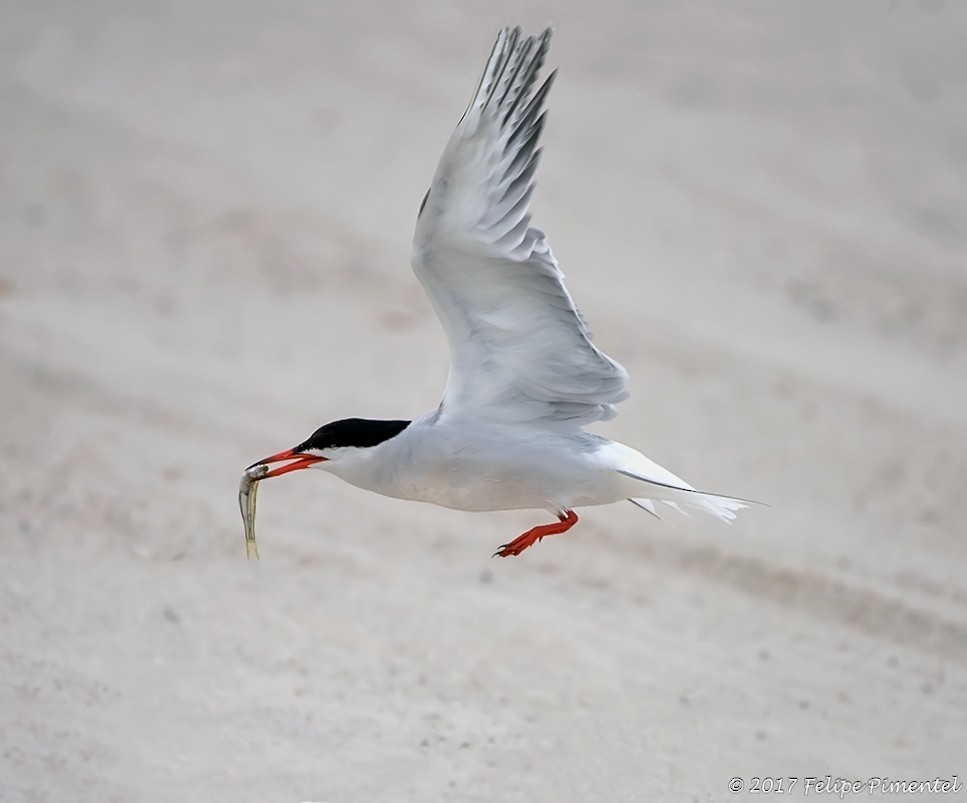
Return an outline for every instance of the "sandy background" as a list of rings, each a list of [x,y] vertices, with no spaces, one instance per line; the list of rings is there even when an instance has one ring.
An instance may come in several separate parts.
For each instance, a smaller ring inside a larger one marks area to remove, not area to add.
[[[967,777],[967,415],[967,6],[937,1],[854,3],[847,12],[807,3],[598,3],[38,2],[8,0],[0,8],[0,616],[0,798],[4,801],[723,801],[731,776]],[[441,148],[469,97],[499,24],[555,25],[551,64],[558,66],[535,210],[603,347],[631,371],[633,396],[601,431],[633,445],[701,487],[771,502],[732,529],[707,520],[673,530],[628,505],[584,510],[580,527],[511,561],[489,555],[544,514],[465,514],[375,497],[312,471],[264,485],[260,498],[261,562],[246,562],[236,500],[239,471],[254,459],[297,443],[324,421],[351,415],[410,417],[435,407],[447,372],[443,335],[408,266],[413,221]]]

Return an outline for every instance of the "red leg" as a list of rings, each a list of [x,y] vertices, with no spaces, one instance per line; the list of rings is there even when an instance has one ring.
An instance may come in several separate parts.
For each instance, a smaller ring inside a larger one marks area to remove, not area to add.
[[[500,547],[494,556],[506,557],[519,555],[526,549],[546,536],[564,533],[579,521],[578,517],[572,510],[568,510],[565,515],[559,515],[559,522],[535,527],[518,537],[511,542]]]

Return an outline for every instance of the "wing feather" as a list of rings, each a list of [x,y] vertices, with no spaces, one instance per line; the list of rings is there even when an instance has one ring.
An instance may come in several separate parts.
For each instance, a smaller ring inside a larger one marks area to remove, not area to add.
[[[544,104],[554,78],[554,72],[533,92],[550,43],[550,28],[538,37],[522,37],[520,28],[504,28],[499,34],[471,102],[447,143],[417,221],[412,264],[440,319],[449,340],[451,365],[440,413],[572,428],[615,415],[613,405],[627,397],[627,375],[623,368],[593,345],[590,332],[567,289],[544,233],[530,226],[530,204],[540,152],[539,142],[545,119]]]

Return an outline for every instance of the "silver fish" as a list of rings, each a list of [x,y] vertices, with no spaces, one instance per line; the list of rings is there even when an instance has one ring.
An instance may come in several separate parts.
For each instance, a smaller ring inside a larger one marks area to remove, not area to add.
[[[255,533],[256,496],[259,482],[269,472],[269,466],[264,464],[257,464],[246,469],[242,477],[239,488],[239,503],[245,530],[246,557],[250,558],[253,553],[258,560],[259,556]]]

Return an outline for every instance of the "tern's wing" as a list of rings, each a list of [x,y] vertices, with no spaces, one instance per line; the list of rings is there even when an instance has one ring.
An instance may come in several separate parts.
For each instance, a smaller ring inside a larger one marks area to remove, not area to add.
[[[446,146],[417,222],[412,263],[447,333],[451,355],[450,371],[441,409],[442,415],[467,414],[493,420],[576,426],[615,416],[613,404],[627,397],[625,370],[592,344],[590,332],[563,283],[563,278],[543,233],[530,227],[529,201],[539,154],[538,141],[544,120],[542,106],[553,79],[553,74],[532,94],[535,80],[548,48],[550,29],[538,37],[522,38],[519,28],[501,30],[472,101]]]

